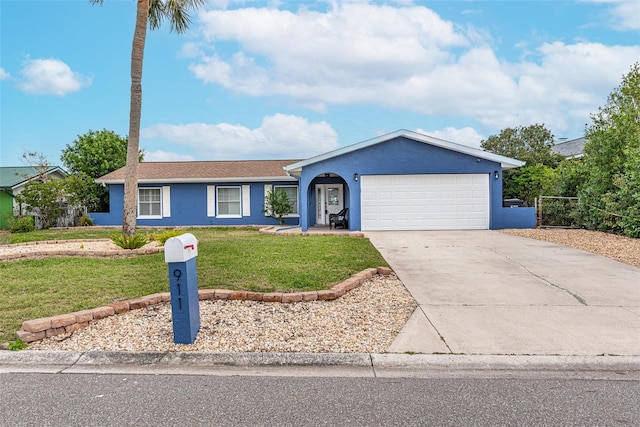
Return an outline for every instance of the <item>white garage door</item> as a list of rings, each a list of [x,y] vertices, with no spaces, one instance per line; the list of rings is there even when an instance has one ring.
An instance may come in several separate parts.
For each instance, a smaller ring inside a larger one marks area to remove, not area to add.
[[[373,175],[361,177],[361,208],[362,230],[441,230],[464,229],[489,229],[489,174],[435,174],[433,175]]]

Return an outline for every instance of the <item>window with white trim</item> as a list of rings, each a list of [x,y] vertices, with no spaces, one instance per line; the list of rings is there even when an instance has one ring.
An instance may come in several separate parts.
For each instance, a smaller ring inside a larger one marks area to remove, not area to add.
[[[217,201],[216,211],[218,217],[241,217],[241,187],[222,187],[218,186],[216,189],[216,203]]]
[[[289,202],[292,204],[293,208],[291,215],[299,215],[298,202],[298,186],[290,186],[274,185],[274,191],[284,191],[287,195]]]
[[[143,218],[162,218],[162,188],[138,188],[138,217]]]

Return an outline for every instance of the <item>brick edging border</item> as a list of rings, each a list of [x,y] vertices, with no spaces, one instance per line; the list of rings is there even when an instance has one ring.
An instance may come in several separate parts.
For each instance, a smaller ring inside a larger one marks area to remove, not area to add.
[[[59,315],[25,321],[22,325],[22,329],[16,332],[16,337],[27,343],[66,333],[72,333],[87,326],[95,321],[131,310],[139,309],[158,304],[171,301],[170,292],[163,292],[125,301],[121,301],[97,308]],[[375,275],[389,276],[393,271],[387,267],[379,267],[366,269],[335,285],[328,290],[285,293],[287,292],[273,292],[267,293],[247,291],[216,289],[204,289],[198,291],[199,300],[243,300],[288,303],[321,300],[334,300],[342,296],[346,293],[360,286]]]
[[[65,249],[57,251],[35,251],[23,253],[11,253],[0,255],[0,262],[19,260],[25,260],[43,257],[58,257],[62,256],[66,257],[75,256],[100,257],[112,257],[133,256],[159,253],[164,251],[164,247],[159,246],[153,247],[132,249],[104,250]],[[66,240],[51,240],[27,242],[2,245],[9,247],[30,246],[34,246],[50,244],[78,243],[103,242],[107,242],[111,239],[70,239]]]

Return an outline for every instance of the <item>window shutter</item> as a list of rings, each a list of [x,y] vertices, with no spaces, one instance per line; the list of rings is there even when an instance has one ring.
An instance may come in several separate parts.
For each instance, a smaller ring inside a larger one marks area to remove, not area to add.
[[[215,186],[207,186],[207,216],[210,217],[214,217],[215,215]]]
[[[265,196],[264,204],[265,216],[270,216],[270,212],[267,210],[266,199],[266,198],[272,190],[272,185],[270,184],[265,184],[264,187],[264,198]]]
[[[162,189],[162,216],[165,217],[170,217],[171,215],[170,191],[170,186],[163,186]]]
[[[251,212],[250,211],[250,185],[243,185],[242,188],[242,215],[245,216],[250,216]]]

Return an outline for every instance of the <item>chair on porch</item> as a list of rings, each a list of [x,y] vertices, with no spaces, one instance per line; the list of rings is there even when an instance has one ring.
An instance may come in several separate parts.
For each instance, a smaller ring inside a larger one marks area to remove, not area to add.
[[[348,223],[347,216],[348,208],[345,208],[336,214],[329,214],[329,221],[330,229],[335,228],[340,224],[344,229],[348,229]]]

